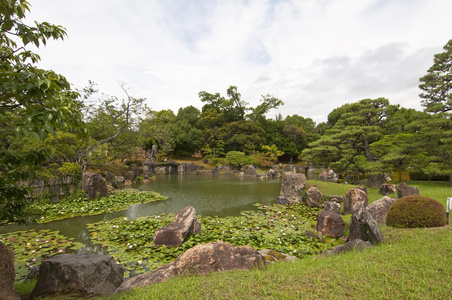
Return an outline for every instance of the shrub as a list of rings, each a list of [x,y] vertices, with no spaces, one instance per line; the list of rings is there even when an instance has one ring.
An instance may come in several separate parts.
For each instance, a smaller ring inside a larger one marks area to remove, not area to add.
[[[441,203],[434,199],[428,197],[415,195],[416,196],[409,196],[403,197],[394,202],[388,211],[387,216],[387,226],[406,228],[423,227],[433,227],[444,226],[446,223],[446,215],[445,208]]]

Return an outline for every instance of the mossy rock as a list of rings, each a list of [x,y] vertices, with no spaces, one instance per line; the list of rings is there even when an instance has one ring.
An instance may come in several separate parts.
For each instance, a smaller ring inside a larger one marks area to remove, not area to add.
[[[441,203],[434,199],[428,197],[416,195],[402,197],[392,204],[387,213],[387,225],[392,227],[407,228],[430,227],[436,227],[443,226],[447,223],[445,207]]]

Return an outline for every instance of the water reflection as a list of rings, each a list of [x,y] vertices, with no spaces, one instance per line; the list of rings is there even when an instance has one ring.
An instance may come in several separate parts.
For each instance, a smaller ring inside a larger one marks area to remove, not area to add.
[[[160,201],[143,204],[132,205],[127,210],[93,216],[79,217],[30,226],[18,225],[8,225],[0,226],[0,233],[33,229],[37,230],[48,229],[59,232],[68,237],[85,244],[85,247],[77,252],[84,253],[105,253],[100,245],[93,245],[89,239],[90,234],[86,226],[87,224],[122,217],[133,219],[140,217],[165,213],[174,213],[187,206],[193,206],[199,215],[212,216],[234,216],[239,215],[241,211],[257,209],[253,203],[274,203],[279,193],[281,181],[277,179],[261,180],[253,178],[213,176],[177,175],[159,175],[157,180],[134,187],[136,188],[155,191],[167,197],[167,200]]]

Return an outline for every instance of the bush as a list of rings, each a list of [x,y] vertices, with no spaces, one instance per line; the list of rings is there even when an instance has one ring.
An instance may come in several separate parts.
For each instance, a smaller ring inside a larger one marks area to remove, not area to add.
[[[443,226],[447,223],[445,208],[441,203],[434,199],[422,196],[415,195],[413,196],[407,196],[399,199],[389,208],[387,215],[387,225],[393,227],[409,228],[422,227],[434,227]]]

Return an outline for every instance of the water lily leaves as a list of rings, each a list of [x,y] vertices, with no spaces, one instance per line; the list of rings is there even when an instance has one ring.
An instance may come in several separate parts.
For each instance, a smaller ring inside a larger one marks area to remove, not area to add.
[[[80,249],[84,244],[77,242],[62,235],[57,231],[51,231],[47,229],[37,231],[33,230],[27,231],[19,231],[2,234],[0,236],[1,241],[10,247],[14,254],[15,267],[16,273],[16,280],[24,279],[32,267],[40,265],[42,258]]]
[[[259,211],[244,211],[241,216],[220,218],[216,217],[198,217],[202,224],[202,234],[189,235],[181,247],[168,249],[164,246],[153,248],[152,243],[154,232],[172,221],[174,215],[170,214],[166,215],[153,216],[131,220],[127,218],[119,218],[105,222],[104,221],[88,225],[93,243],[104,245],[117,262],[122,263],[126,269],[126,277],[135,275],[153,270],[174,259],[187,250],[198,244],[221,240],[238,246],[243,245],[248,245],[256,249],[271,249],[301,258],[310,255],[318,254],[329,248],[336,246],[340,241],[326,238],[326,243],[320,243],[305,235],[304,232],[312,230],[319,209],[307,207],[303,204],[293,204],[286,206],[257,204]]]
[[[49,222],[66,218],[70,218],[78,216],[82,216],[102,214],[101,213],[119,211],[125,209],[129,206],[134,204],[145,203],[167,199],[167,198],[157,193],[150,191],[142,191],[132,190],[130,191],[124,191],[94,200],[88,200],[82,197],[81,198],[73,199],[69,202],[64,201],[57,203],[34,203],[31,208],[40,212],[42,218],[37,221],[43,223]]]

